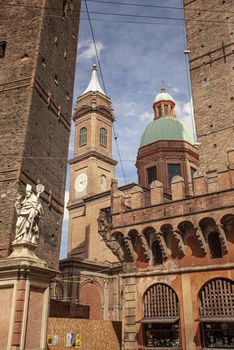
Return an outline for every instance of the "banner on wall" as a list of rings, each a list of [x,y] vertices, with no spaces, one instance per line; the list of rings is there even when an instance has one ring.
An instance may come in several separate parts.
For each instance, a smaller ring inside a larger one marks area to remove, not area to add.
[[[69,332],[71,333],[67,333],[66,340],[66,347],[70,347],[81,348],[81,335],[79,334],[75,334],[77,333]]]
[[[81,335],[80,334],[76,334],[76,343],[75,347],[79,349],[80,347],[81,349]]]
[[[66,340],[66,347],[71,347],[72,345],[72,333],[70,332],[71,333],[67,333]]]
[[[53,340],[53,336],[52,335],[48,335],[47,342],[48,345],[52,345]]]
[[[48,345],[58,345],[58,337],[59,339],[58,335],[48,335],[47,342]]]

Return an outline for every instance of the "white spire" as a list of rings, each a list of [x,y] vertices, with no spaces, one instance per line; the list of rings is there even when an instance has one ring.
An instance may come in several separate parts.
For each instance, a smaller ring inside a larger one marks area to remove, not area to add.
[[[84,91],[82,95],[83,95],[88,92],[92,91],[93,92],[100,92],[105,95],[104,91],[102,89],[98,80],[97,73],[97,68],[96,64],[93,64],[92,69],[92,73],[90,82],[88,86],[85,91]]]

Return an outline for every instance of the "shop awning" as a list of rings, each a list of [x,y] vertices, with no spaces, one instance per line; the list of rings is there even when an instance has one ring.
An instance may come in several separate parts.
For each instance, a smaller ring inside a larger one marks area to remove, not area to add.
[[[179,316],[176,316],[172,317],[166,317],[150,318],[144,318],[140,320],[136,321],[136,323],[140,323],[144,324],[151,323],[174,323],[178,321],[179,320]]]
[[[223,322],[234,322],[234,315],[232,316],[202,316],[195,321],[206,322],[214,322],[218,323]]]

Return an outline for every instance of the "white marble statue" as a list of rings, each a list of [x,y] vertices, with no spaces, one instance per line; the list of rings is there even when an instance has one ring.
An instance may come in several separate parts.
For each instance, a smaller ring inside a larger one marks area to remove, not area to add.
[[[33,193],[31,185],[27,184],[26,189],[26,194],[24,199],[22,201],[22,197],[19,193],[16,200],[15,205],[17,216],[16,228],[15,239],[13,244],[24,243],[29,243],[36,244],[39,237],[39,230],[38,223],[39,219],[43,214],[43,209],[39,199],[40,194],[44,191],[44,186],[40,184],[36,186],[37,195]]]

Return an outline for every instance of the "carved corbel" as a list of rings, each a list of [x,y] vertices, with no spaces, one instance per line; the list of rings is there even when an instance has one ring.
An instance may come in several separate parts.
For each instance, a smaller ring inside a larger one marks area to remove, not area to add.
[[[132,241],[130,237],[125,237],[123,238],[126,252],[128,257],[130,261],[130,262],[134,262],[135,260],[135,254],[136,256],[134,249]]]
[[[92,110],[95,110],[97,106],[97,101],[96,97],[93,97],[91,101],[91,106]]]
[[[139,240],[141,244],[143,255],[145,260],[148,261],[149,261],[151,256],[149,247],[146,239],[144,235],[142,234],[141,234],[137,237],[139,237]]]
[[[158,242],[162,252],[162,256],[164,261],[168,259],[170,256],[170,251],[167,246],[166,243],[165,238],[163,234],[164,233],[158,232],[160,233],[156,233],[156,239]]]
[[[124,260],[124,252],[119,242],[114,238],[111,235],[112,224],[110,218],[104,211],[100,210],[99,216],[97,220],[98,222],[98,231],[99,233],[106,245],[118,259],[121,262],[125,261]]]
[[[178,246],[178,249],[180,253],[184,256],[185,256],[185,246],[181,231],[177,230],[173,231],[173,236],[177,242]]]
[[[112,237],[108,239],[107,240],[104,236],[103,239],[106,245],[118,259],[120,262],[124,262],[125,261],[124,256],[124,252],[118,241]]]
[[[207,254],[207,248],[204,236],[200,227],[198,227],[193,230],[195,230],[195,234],[198,240],[202,253],[205,255]]]
[[[228,248],[226,236],[224,229],[224,226],[220,224],[221,225],[217,225],[219,237],[222,249],[222,254],[225,255],[228,253]]]

